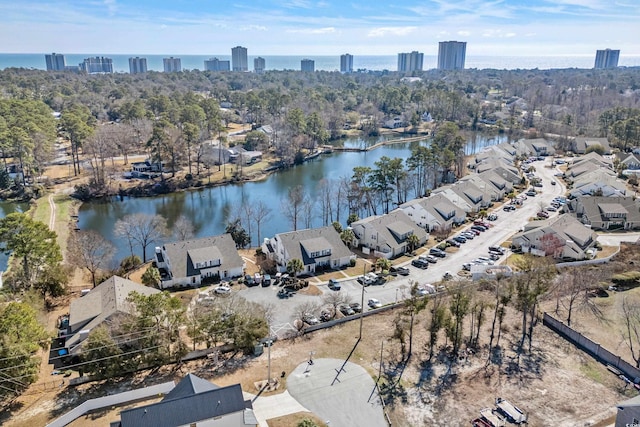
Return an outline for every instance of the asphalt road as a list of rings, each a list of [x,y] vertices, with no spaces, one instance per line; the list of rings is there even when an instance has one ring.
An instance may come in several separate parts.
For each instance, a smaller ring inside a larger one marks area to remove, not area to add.
[[[516,211],[506,212],[502,210],[502,205],[491,210],[498,215],[498,219],[493,222],[494,226],[473,239],[468,241],[456,250],[449,248],[446,258],[442,258],[425,270],[419,269],[410,265],[410,260],[403,264],[411,270],[409,276],[398,276],[380,286],[371,286],[364,288],[353,278],[340,281],[343,293],[353,302],[364,300],[363,309],[368,311],[367,302],[369,298],[376,298],[384,305],[400,301],[408,297],[412,281],[421,285],[440,281],[447,270],[455,275],[461,268],[463,264],[470,262],[478,257],[487,255],[489,246],[498,246],[524,227],[537,212],[548,206],[554,197],[564,194],[565,189],[561,181],[553,175],[559,171],[555,168],[548,168],[550,160],[531,162],[536,169],[535,174],[542,179],[543,188],[536,188],[538,194],[534,197],[529,197]],[[296,305],[309,301],[322,305],[322,297],[299,294],[287,299],[279,299],[276,294],[279,288],[274,286],[264,288],[256,287],[240,290],[239,294],[248,300],[262,304],[270,304],[274,307],[271,325],[272,333],[281,336],[288,331],[294,330],[293,323]],[[325,282],[317,286],[324,294],[335,292],[327,288]],[[452,236],[456,235],[464,229],[459,229]],[[550,212],[551,217],[559,214]],[[552,180],[556,181],[556,185],[551,184]],[[503,256],[498,264],[507,257]],[[313,278],[309,280],[313,283]]]

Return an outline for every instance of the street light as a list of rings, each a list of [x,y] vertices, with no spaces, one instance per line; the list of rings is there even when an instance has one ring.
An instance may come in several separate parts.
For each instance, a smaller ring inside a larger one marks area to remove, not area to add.
[[[268,388],[271,384],[271,367],[270,350],[273,343],[273,340],[269,339],[270,340],[265,341],[264,345],[266,345],[268,349],[268,371],[267,386]]]

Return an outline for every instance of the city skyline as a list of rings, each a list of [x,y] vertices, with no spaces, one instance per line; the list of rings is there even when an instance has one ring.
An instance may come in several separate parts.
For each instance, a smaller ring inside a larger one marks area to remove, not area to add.
[[[586,55],[610,45],[629,55],[640,55],[640,47],[636,42],[640,33],[636,23],[640,17],[640,5],[629,2],[611,4],[608,0],[533,0],[524,5],[518,0],[500,0],[496,1],[464,0],[449,2],[441,0],[399,0],[390,11],[388,5],[356,0],[348,4],[331,0],[309,0],[265,1],[258,4],[242,1],[227,5],[219,12],[203,1],[190,2],[187,10],[182,3],[161,1],[105,0],[97,2],[68,1],[62,6],[49,0],[29,0],[19,3],[0,0],[0,36],[3,40],[3,53],[34,53],[57,52],[151,55],[156,54],[217,54],[228,51],[229,46],[241,45],[260,55],[331,55],[346,50],[355,55],[389,55],[416,50],[428,55],[436,55],[439,41],[462,39],[468,42],[468,55]]]

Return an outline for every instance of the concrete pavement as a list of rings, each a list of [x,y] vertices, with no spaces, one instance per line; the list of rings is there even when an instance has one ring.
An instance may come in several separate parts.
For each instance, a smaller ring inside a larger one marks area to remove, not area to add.
[[[255,395],[245,392],[245,399],[251,399],[254,412],[260,427],[268,427],[267,420],[274,418],[296,413],[301,412],[311,412],[290,395],[289,391],[286,390],[282,393],[264,397]]]
[[[347,363],[344,369],[334,382],[337,372],[343,364],[344,360],[334,359],[314,359],[312,365],[305,363],[298,366],[289,376],[287,380],[287,387],[292,396],[305,407],[309,409],[332,427],[349,427],[356,426],[379,427],[388,427],[379,397],[375,391],[375,382],[364,368],[351,362]]]

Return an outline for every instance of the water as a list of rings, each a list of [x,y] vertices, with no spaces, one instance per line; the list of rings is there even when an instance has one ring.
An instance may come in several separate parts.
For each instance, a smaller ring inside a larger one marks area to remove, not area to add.
[[[589,69],[594,67],[595,54],[591,55],[524,56],[467,56],[465,67],[471,69],[555,69],[578,68]],[[137,56],[146,57],[149,70],[163,71],[163,58],[172,56],[181,58],[183,70],[204,69],[204,61],[212,57],[216,57],[221,60],[230,60],[231,56],[227,54],[223,55],[216,54],[206,55],[170,55],[116,54],[112,55],[95,53],[96,54],[65,54],[66,65],[77,65],[88,57],[102,56],[113,58],[114,72],[129,72],[128,58]],[[300,61],[305,58],[315,60],[315,70],[328,71],[339,71],[340,61],[339,55],[331,56],[286,56],[248,55],[249,70],[253,70],[253,59],[258,56],[265,58],[266,70],[300,70]],[[0,69],[12,67],[21,68],[46,69],[45,54],[0,54]],[[381,70],[397,71],[397,55],[360,55],[354,54],[354,69]],[[640,55],[620,55],[619,66],[640,66]],[[424,55],[424,70],[436,68],[437,55]]]
[[[153,215],[158,214],[166,218],[170,229],[180,215],[184,215],[194,223],[196,237],[218,235],[224,233],[226,225],[237,213],[244,204],[254,204],[261,200],[272,209],[271,217],[261,225],[261,238],[271,237],[277,233],[289,231],[292,227],[286,217],[282,214],[282,202],[286,200],[288,191],[291,187],[299,184],[303,186],[311,200],[315,200],[319,193],[318,183],[323,179],[336,182],[342,177],[351,177],[355,166],[371,166],[383,156],[406,158],[410,155],[412,147],[426,142],[416,142],[386,145],[367,152],[337,152],[289,169],[272,174],[263,181],[223,186],[146,198],[126,198],[122,201],[84,203],[80,208],[78,226],[84,230],[95,230],[113,242],[117,249],[114,260],[120,260],[130,254],[128,245],[125,240],[114,235],[113,231],[117,220],[129,214],[142,213]],[[475,135],[470,138],[467,150],[477,151],[485,146],[505,141],[506,137],[484,137]],[[319,211],[312,220],[311,228],[323,225]],[[257,230],[251,229],[252,246],[258,246]],[[346,224],[347,212],[343,211],[340,216],[341,223]],[[141,248],[134,248],[136,254],[141,256]],[[147,248],[147,254],[152,253],[153,248]],[[348,142],[355,144],[367,144],[364,142]],[[174,240],[168,237],[166,241]]]

